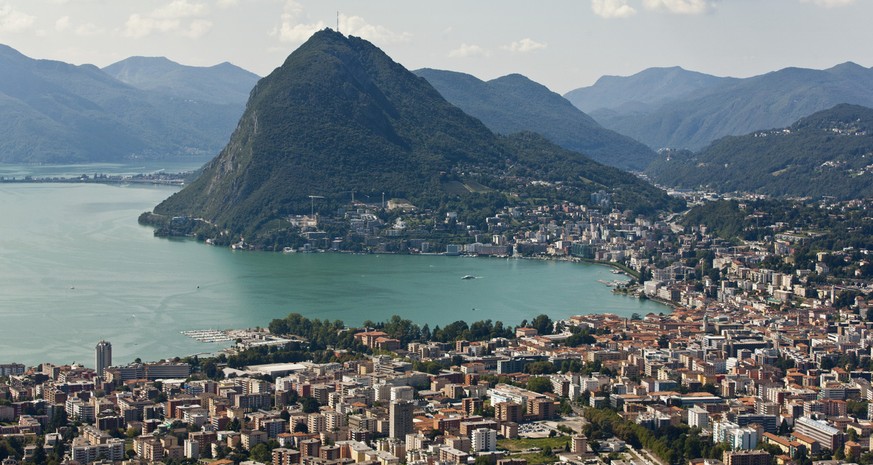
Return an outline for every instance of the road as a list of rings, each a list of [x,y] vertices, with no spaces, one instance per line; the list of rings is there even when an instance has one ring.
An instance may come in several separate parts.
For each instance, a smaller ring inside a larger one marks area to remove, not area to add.
[[[665,462],[659,458],[655,456],[648,451],[644,449],[637,450],[630,446],[628,448],[631,454],[639,459],[642,464],[649,465],[670,465]]]

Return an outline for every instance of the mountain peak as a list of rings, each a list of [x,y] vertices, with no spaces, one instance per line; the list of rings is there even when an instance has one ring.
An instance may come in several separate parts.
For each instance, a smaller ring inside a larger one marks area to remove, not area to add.
[[[175,98],[221,104],[244,105],[249,93],[259,77],[229,63],[206,67],[182,65],[165,57],[155,57],[133,56],[103,68],[105,73],[135,88],[151,91],[157,91]]]
[[[593,113],[599,110],[615,110],[621,108],[633,108],[634,112],[670,100],[680,98],[717,85],[727,79],[685,69],[679,66],[648,68],[630,76],[604,76],[597,80],[594,85],[573,90],[563,95],[582,111]]]
[[[848,61],[837,65],[825,70],[827,71],[842,70],[866,70],[868,69],[852,61]]]
[[[25,60],[29,58],[24,55],[17,50],[9,46],[4,44],[0,44],[0,58],[3,58],[17,60]]]
[[[246,110],[226,148],[204,168],[204,173],[187,189],[157,207],[156,213],[194,211],[237,230],[249,230],[280,215],[309,212],[309,194],[325,197],[321,204],[334,205],[350,191],[373,196],[386,192],[395,197],[415,198],[426,190],[439,190],[441,173],[448,173],[459,162],[477,163],[502,159],[494,137],[482,124],[449,104],[425,81],[416,77],[369,42],[327,29],[318,32],[288,56],[283,65],[261,80],[252,90]]]
[[[460,197],[493,190],[475,179],[488,183],[510,170],[550,179],[553,167],[561,166],[560,176],[577,189],[573,202],[589,202],[592,187],[580,179],[594,179],[598,190],[617,180],[648,192],[637,199],[644,203],[660,196],[649,186],[645,186],[633,176],[536,139],[508,142],[494,134],[479,121],[447,102],[426,80],[417,77],[365,39],[344,36],[332,30],[323,30],[312,36],[252,90],[245,112],[228,144],[196,180],[155,208],[155,215],[171,218],[179,215],[200,217],[249,239],[287,232],[287,216],[311,212],[312,207],[328,213],[346,205],[353,191],[361,198],[403,198],[424,209],[434,209]],[[489,207],[506,200],[504,195],[482,196],[481,202]],[[313,204],[309,196],[320,199]]]

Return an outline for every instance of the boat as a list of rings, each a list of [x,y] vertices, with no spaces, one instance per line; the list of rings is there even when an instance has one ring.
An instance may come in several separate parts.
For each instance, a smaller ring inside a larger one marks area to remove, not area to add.
[[[461,278],[464,280],[466,280],[475,279],[476,277],[472,275],[466,275]]]

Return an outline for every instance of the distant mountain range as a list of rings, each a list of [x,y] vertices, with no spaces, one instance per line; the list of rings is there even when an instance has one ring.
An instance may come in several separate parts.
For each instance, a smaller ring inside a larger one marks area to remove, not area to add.
[[[201,217],[221,229],[245,235],[247,241],[280,245],[291,214],[309,214],[312,207],[326,213],[348,204],[353,190],[361,198],[403,198],[421,209],[444,211],[494,212],[507,203],[536,198],[546,201],[558,198],[589,204],[595,191],[609,192],[620,207],[642,211],[677,205],[665,193],[623,171],[600,164],[556,146],[532,132],[499,138],[480,122],[446,101],[427,81],[411,73],[367,41],[328,30],[319,31],[289,56],[283,65],[255,85],[243,115],[228,145],[205,167],[198,178],[141,218],[151,224],[170,224],[170,217]]]
[[[259,76],[226,62],[210,67],[198,67],[182,65],[163,57],[130,57],[101,69],[106,73],[123,82],[139,89],[157,92],[179,98],[219,104],[244,105]]]
[[[873,71],[850,62],[824,70],[789,68],[745,79],[720,78],[677,68],[653,68],[629,77],[603,77],[593,86],[572,91],[566,94],[566,98],[585,111],[605,127],[634,138],[655,149],[665,147],[699,149],[724,136],[745,134],[764,128],[785,127],[805,116],[844,103],[873,106]]]
[[[457,72],[428,69],[413,71],[428,81],[446,100],[462,109],[466,113],[479,119],[491,130],[500,134],[510,134],[522,131],[531,131],[541,134],[554,143],[569,150],[580,152],[601,163],[629,170],[643,170],[657,155],[646,146],[628,137],[606,129],[562,97],[544,86],[518,74],[512,74],[486,82],[471,75]]]
[[[756,131],[745,136],[731,136],[720,139],[696,154],[685,151],[672,151],[663,153],[661,158],[649,167],[648,174],[656,181],[672,187],[712,189],[721,192],[750,192],[779,196],[831,196],[844,199],[873,197],[873,109],[855,105],[842,104],[801,119],[792,125],[782,129]]]
[[[574,89],[563,96],[578,108],[587,113],[611,111],[623,114],[646,111],[666,102],[678,100],[732,80],[732,78],[724,78],[687,70],[680,67],[650,68],[628,77],[612,76],[607,75],[599,78],[593,86]]]
[[[188,68],[163,59],[161,68],[149,71],[155,60],[145,65],[141,59],[128,60],[106,68],[131,83],[126,83],[91,65],[78,66],[56,61],[30,59],[10,47],[0,46],[0,162],[27,163],[114,162],[141,158],[204,157],[217,153],[229,137],[244,108],[244,98],[240,98],[241,89],[254,85],[257,76],[227,64],[209,68]]]

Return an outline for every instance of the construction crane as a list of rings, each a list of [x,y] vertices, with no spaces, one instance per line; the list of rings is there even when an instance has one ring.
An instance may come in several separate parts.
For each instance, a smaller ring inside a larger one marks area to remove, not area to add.
[[[311,202],[311,216],[314,216],[314,200],[317,199],[322,199],[326,198],[322,196],[312,195],[307,196],[310,198]]]

